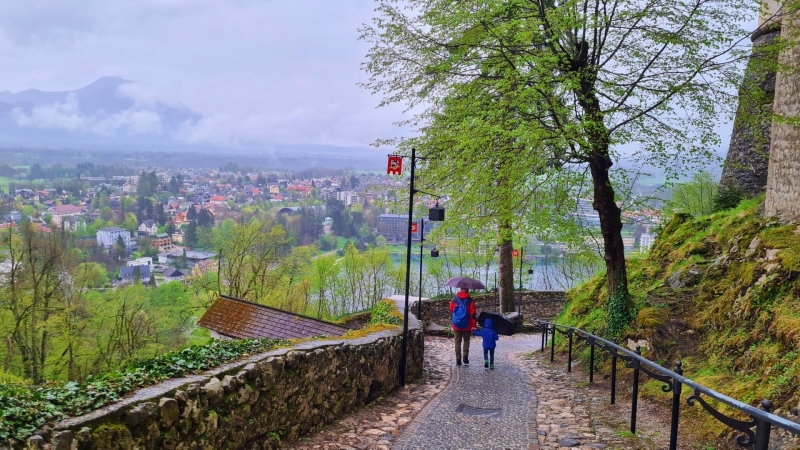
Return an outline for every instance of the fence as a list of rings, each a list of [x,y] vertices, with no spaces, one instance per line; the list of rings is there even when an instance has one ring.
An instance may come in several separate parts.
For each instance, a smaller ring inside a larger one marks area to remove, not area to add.
[[[673,370],[669,370],[641,356],[641,350],[637,345],[635,353],[612,342],[577,328],[538,320],[532,320],[533,324],[542,328],[541,352],[545,351],[549,340],[551,362],[554,361],[556,335],[566,335],[568,339],[568,360],[567,371],[572,372],[573,346],[574,340],[583,341],[590,347],[589,382],[593,383],[594,373],[595,347],[611,355],[611,382],[610,403],[614,405],[616,397],[617,360],[624,361],[626,367],[633,369],[633,382],[631,406],[630,431],[635,434],[639,384],[639,380],[641,373],[664,383],[661,391],[672,394],[669,450],[677,450],[677,444],[681,392],[683,385],[691,388],[694,392],[685,400],[690,407],[698,403],[719,422],[743,434],[736,437],[736,444],[743,448],[753,448],[757,450],[768,450],[771,431],[773,427],[779,427],[795,435],[800,435],[800,424],[770,413],[773,405],[769,400],[762,400],[760,409],[710,389],[682,376],[682,368],[680,360],[676,362]],[[750,420],[741,420],[727,416],[712,407],[702,396],[719,401],[749,416]]]

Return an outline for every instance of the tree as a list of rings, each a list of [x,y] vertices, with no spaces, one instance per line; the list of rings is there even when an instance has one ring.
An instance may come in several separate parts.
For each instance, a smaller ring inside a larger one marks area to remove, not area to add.
[[[187,244],[191,246],[197,245],[197,227],[198,229],[197,221],[193,220],[187,225],[184,238]]]
[[[134,284],[137,284],[141,282],[141,267],[137,265],[137,266],[134,267],[133,274],[133,280]]]
[[[366,87],[385,96],[382,104],[402,102],[421,111],[406,123],[425,124],[444,108],[444,102],[460,86],[481,80],[497,89],[498,102],[531,125],[519,133],[530,132],[530,142],[556,143],[555,164],[584,169],[590,174],[593,206],[599,215],[609,297],[608,320],[610,334],[618,334],[630,321],[630,297],[627,286],[627,271],[621,234],[622,224],[611,167],[625,144],[639,147],[631,156],[666,170],[670,178],[678,175],[680,170],[706,160],[718,138],[714,129],[719,113],[732,110],[740,77],[737,63],[746,50],[736,46],[750,34],[741,28],[741,18],[753,14],[757,5],[733,0],[682,2],[655,0],[649,2],[582,0],[555,1],[547,0],[471,0],[456,2],[448,0],[380,0],[374,25],[362,29],[362,38],[372,44],[364,67],[371,75]],[[676,108],[687,112],[675,115]]]
[[[116,248],[118,255],[125,255],[126,247],[125,242],[122,236],[120,235],[119,235],[116,242]]]
[[[673,188],[671,197],[667,204],[666,213],[670,215],[676,212],[680,212],[695,216],[699,216],[709,214],[714,211],[714,199],[717,195],[718,185],[717,180],[709,173],[705,171],[701,171],[694,174],[690,181],[678,184]]]

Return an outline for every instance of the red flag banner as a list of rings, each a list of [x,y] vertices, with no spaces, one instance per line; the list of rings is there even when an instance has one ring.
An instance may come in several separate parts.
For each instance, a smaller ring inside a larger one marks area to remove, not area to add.
[[[414,233],[418,233],[418,223],[416,222],[412,222],[411,227],[411,232]]]
[[[512,252],[512,256],[516,258],[517,257],[519,257],[519,250],[517,249],[513,249]]]
[[[392,175],[402,175],[402,156],[389,156],[387,170],[387,174]]]

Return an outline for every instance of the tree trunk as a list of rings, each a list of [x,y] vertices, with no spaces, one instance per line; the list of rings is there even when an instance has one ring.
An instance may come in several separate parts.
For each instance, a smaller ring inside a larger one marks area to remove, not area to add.
[[[616,204],[614,191],[609,176],[609,170],[612,164],[606,148],[605,155],[595,156],[589,159],[589,164],[592,176],[594,192],[593,207],[599,214],[601,231],[604,247],[604,258],[606,266],[609,301],[608,302],[608,320],[609,332],[613,335],[617,334],[630,322],[630,312],[628,303],[629,297],[627,286],[627,275],[623,241],[621,235],[622,226],[621,215],[621,210]]]
[[[501,223],[499,250],[499,273],[498,292],[501,308],[501,312],[509,312],[514,311],[515,307],[514,303],[513,256],[513,243],[511,237],[510,223]]]
[[[608,300],[608,331],[610,335],[617,335],[631,322],[626,264],[621,233],[622,227],[621,210],[616,203],[615,194],[609,175],[613,163],[609,155],[610,137],[595,89],[596,73],[585,66],[585,61],[579,61],[580,89],[575,93],[585,113],[583,121],[591,152],[584,160],[589,164],[593,183],[593,209],[598,212],[604,247],[604,258],[607,270]]]

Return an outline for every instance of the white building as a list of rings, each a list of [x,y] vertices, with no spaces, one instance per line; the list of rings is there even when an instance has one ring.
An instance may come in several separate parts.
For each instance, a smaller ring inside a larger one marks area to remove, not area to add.
[[[130,232],[126,229],[115,227],[109,227],[98,230],[96,237],[97,245],[107,248],[110,248],[116,245],[119,237],[121,236],[126,248],[129,248],[131,244],[130,239]]]
[[[148,268],[152,268],[153,263],[153,259],[150,257],[143,257],[130,261],[127,262],[127,266],[131,267],[138,266],[147,266]]]
[[[650,248],[654,244],[655,236],[652,235],[648,233],[644,233],[640,235],[640,249],[642,250],[646,250]]]
[[[344,203],[345,206],[349,206],[353,204],[357,204],[360,203],[360,199],[356,192],[350,191],[340,191],[336,193],[336,198]]]
[[[146,233],[150,236],[153,236],[157,234],[158,227],[154,220],[145,220],[138,226],[138,231]]]

